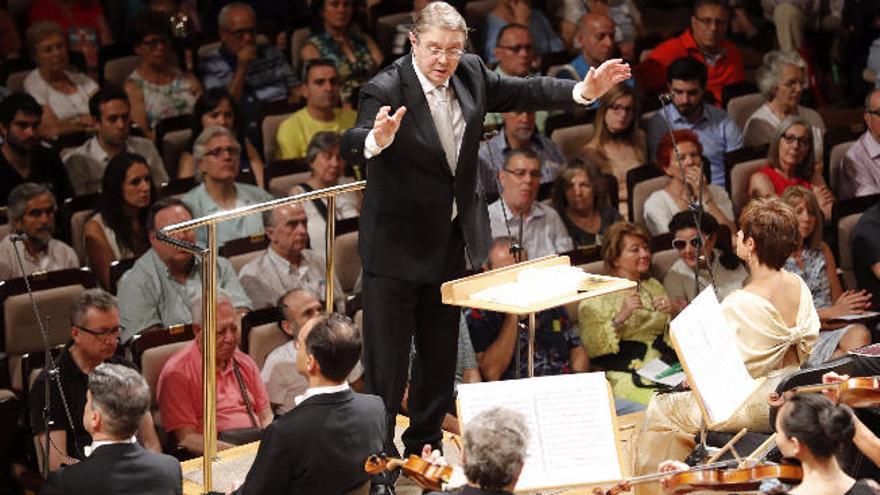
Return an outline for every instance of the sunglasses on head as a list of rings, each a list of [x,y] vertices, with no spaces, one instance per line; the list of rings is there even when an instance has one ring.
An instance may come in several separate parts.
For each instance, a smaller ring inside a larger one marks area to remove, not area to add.
[[[676,238],[672,241],[672,245],[674,249],[681,251],[686,247],[688,243],[694,248],[698,249],[702,246],[703,240],[699,234],[689,239]]]

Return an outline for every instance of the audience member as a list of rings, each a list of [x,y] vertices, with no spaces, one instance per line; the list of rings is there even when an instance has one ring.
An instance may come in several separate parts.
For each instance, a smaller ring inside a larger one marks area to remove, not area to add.
[[[797,51],[804,48],[805,33],[807,29],[826,31],[832,32],[836,31],[840,32],[843,6],[844,2],[816,0],[772,0],[772,18],[775,29],[778,44],[783,51]]]
[[[753,198],[759,197],[780,196],[788,186],[799,185],[815,191],[820,207],[825,218],[831,218],[831,209],[835,199],[829,188],[825,184],[821,174],[816,174],[816,165],[812,127],[806,120],[798,116],[788,116],[776,127],[768,152],[768,164],[753,174],[749,182],[749,196]]]
[[[137,154],[143,157],[156,184],[166,183],[169,178],[159,153],[152,141],[143,137],[131,136],[131,107],[125,92],[108,86],[95,93],[89,100],[90,112],[96,124],[97,134],[82,145],[67,152],[62,157],[76,195],[83,195],[100,192],[103,175],[108,164],[112,158],[124,152]]]
[[[188,192],[182,199],[190,208],[196,218],[220,211],[230,210],[244,206],[265,202],[273,198],[266,191],[253,185],[236,182],[235,180],[239,173],[241,146],[231,131],[224,127],[212,126],[205,129],[197,138],[194,145],[194,160],[202,174],[203,183]],[[258,216],[250,215],[221,223],[217,227],[216,246],[222,246],[226,241],[264,233],[262,223]],[[207,242],[207,230],[201,227],[197,235],[199,242],[203,244]]]
[[[61,135],[92,130],[93,125],[89,115],[89,97],[99,89],[97,84],[87,75],[70,70],[68,56],[68,39],[64,31],[55,22],[37,22],[28,28],[26,36],[28,50],[38,67],[30,72],[23,82],[24,90],[34,97],[43,108],[43,119],[40,128],[40,135],[45,138],[55,138]]]
[[[651,382],[645,383],[633,372],[643,364],[661,356],[668,364],[676,361],[674,351],[668,346],[668,324],[678,307],[668,296],[662,284],[650,275],[651,260],[650,235],[643,227],[626,222],[619,222],[609,228],[602,246],[602,256],[609,274],[637,282],[636,289],[608,294],[583,300],[578,307],[579,316],[578,323],[582,342],[589,355],[591,363],[605,369],[615,397],[646,405],[657,386]]]
[[[505,26],[499,31],[494,50],[498,63],[494,70],[502,76],[527,77],[540,74],[538,65],[539,61],[535,53],[533,40],[528,28],[522,25],[513,23]],[[486,114],[484,121],[484,126],[499,126],[503,124],[503,113],[491,112]],[[535,112],[536,126],[540,132],[544,133],[546,120],[549,114],[544,110]]]
[[[615,25],[614,42],[618,46],[622,59],[633,62],[636,54],[635,49],[636,39],[643,34],[644,30],[641,13],[634,0],[618,0],[609,2],[604,0],[561,0],[556,16],[560,19],[559,31],[566,48],[576,47],[579,42],[582,46],[584,41],[578,41],[576,36],[579,28],[578,23],[588,13],[593,13],[605,14],[613,20]]]
[[[667,232],[669,222],[676,213],[689,210],[695,202],[702,201],[702,208],[720,224],[728,227],[732,233],[735,228],[732,203],[725,189],[720,185],[708,183],[703,172],[703,148],[696,133],[686,129],[679,129],[670,134],[663,135],[656,152],[656,165],[671,179],[664,188],[653,192],[646,200],[643,207],[645,224],[653,236]],[[676,144],[674,153],[673,142]]]
[[[160,228],[193,219],[192,214],[186,204],[176,198],[161,198],[152,205],[148,212],[146,225],[151,247],[120,279],[118,287],[121,320],[124,331],[121,341],[126,342],[135,335],[156,328],[167,327],[171,325],[191,323],[197,315],[190,313],[189,302],[202,293],[202,272],[201,259],[188,252],[181,250],[158,239],[156,233]],[[238,311],[246,311],[251,308],[251,301],[244,292],[230,263],[225,258],[218,258],[217,269],[217,287],[229,293]],[[195,242],[195,236],[192,229],[173,235],[187,242]]]
[[[802,243],[786,261],[783,269],[799,276],[805,282],[811,293],[813,302],[822,325],[818,340],[807,362],[807,366],[813,366],[842,355],[851,350],[871,344],[871,333],[864,325],[857,323],[845,325],[835,324],[834,319],[838,317],[862,313],[871,306],[871,295],[867,291],[843,290],[837,270],[837,266],[831,249],[823,240],[823,216],[815,196],[810,190],[800,186],[791,186],[783,192],[781,199],[795,210]]]
[[[151,394],[145,379],[135,369],[115,364],[101,363],[88,374],[82,422],[92,441],[88,458],[51,474],[43,493],[55,495],[77,495],[83,493],[102,495],[124,493],[134,486],[146,493],[182,494],[182,478],[180,462],[173,457],[159,453],[150,452],[131,440],[143,425],[145,417],[149,417]]]
[[[647,163],[646,156],[647,146],[645,134],[639,126],[640,116],[639,104],[633,89],[626,85],[618,84],[600,98],[600,104],[596,114],[593,131],[582,151],[583,156],[589,161],[597,165],[601,172],[613,175],[617,179],[618,190],[619,210],[626,214],[628,195],[626,177],[628,170]]]
[[[294,288],[302,288],[319,295],[323,303],[327,281],[325,261],[323,255],[307,248],[309,241],[306,212],[301,204],[281,206],[263,214],[266,235],[270,241],[269,246],[259,255],[241,268],[239,274],[241,284],[252,301],[254,310],[273,306],[284,293]],[[334,282],[335,307],[344,313],[345,303],[345,296],[337,279]]]
[[[527,328],[520,328],[519,315],[500,313],[477,309],[465,309],[465,317],[478,362],[480,374],[487,381],[528,377],[529,334]],[[576,327],[563,306],[537,313],[535,340],[534,365],[535,376],[540,376],[589,371],[589,360],[582,346]],[[517,262],[509,247],[516,241],[510,237],[495,237],[485,268],[489,270],[511,265]]]
[[[277,307],[284,319],[278,324],[281,329],[291,340],[270,352],[265,361],[261,373],[273,411],[278,415],[284,414],[295,407],[297,397],[304,393],[308,387],[307,377],[297,372],[297,345],[300,332],[306,332],[319,321],[323,309],[322,304],[309,289],[294,288],[288,291],[278,299]],[[361,379],[364,369],[359,359],[348,375],[346,381],[353,386]]]
[[[84,460],[88,455],[89,444],[103,440],[93,437],[88,414],[84,425],[83,420],[87,402],[87,391],[91,389],[90,375],[100,364],[123,365],[134,371],[134,364],[116,354],[120,332],[118,307],[115,297],[100,289],[87,289],[77,296],[71,308],[70,340],[56,360],[57,372],[49,380],[50,407],[49,418],[53,423],[49,426],[50,447],[49,458],[49,468],[53,471],[65,464]],[[45,388],[47,384],[47,375],[44,369],[37,377],[30,390],[30,423],[35,436],[35,443],[41,447],[45,445]],[[126,439],[131,438],[136,431],[143,446],[156,452],[162,452],[151,414],[141,414]]]
[[[536,55],[541,56],[561,51],[563,50],[563,44],[545,15],[538,9],[532,7],[529,0],[501,0],[486,17],[484,54],[486,63],[493,64],[497,62],[494,50],[499,31],[508,24],[517,24],[528,27],[531,34]]]
[[[716,107],[722,104],[722,89],[726,86],[741,82],[745,79],[744,65],[739,49],[727,39],[727,31],[730,18],[729,0],[697,0],[694,5],[689,28],[679,36],[668,40],[653,48],[647,58],[637,66],[635,73],[641,91],[648,95],[665,92],[663,77],[668,70],[669,65],[679,58],[686,57],[694,58],[708,68],[701,87],[713,95]]]
[[[37,183],[48,187],[56,197],[62,200],[74,195],[64,166],[58,154],[49,148],[41,146],[38,132],[43,110],[32,96],[25,94],[14,94],[0,101],[0,136],[2,140],[0,147],[0,204],[7,205],[9,195],[13,188],[27,182]]]
[[[95,273],[103,287],[110,288],[110,266],[113,261],[142,256],[150,247],[146,223],[148,210],[157,197],[157,191],[145,159],[139,155],[123,152],[112,159],[108,164],[103,176],[101,196],[96,213],[86,222],[84,229],[84,244],[87,264]]]
[[[320,131],[312,137],[307,148],[305,158],[311,170],[311,175],[308,180],[296,186],[289,191],[291,195],[303,193],[352,182],[353,178],[341,176],[344,172],[344,163],[340,156],[340,136],[334,132]],[[326,256],[326,229],[327,207],[326,199],[317,199],[303,204],[308,220],[308,234],[311,250],[321,256]],[[336,196],[336,221],[358,217],[360,212],[361,200],[361,192],[352,192]]]
[[[30,6],[28,14],[28,24],[32,26],[40,22],[52,22],[60,27],[65,38],[69,39],[70,49],[82,53],[89,71],[96,74],[99,65],[98,46],[107,46],[113,44],[113,38],[105,17],[101,2],[97,0],[35,0]]]
[[[675,214],[669,222],[669,232],[673,235],[672,248],[676,249],[679,256],[663,279],[663,284],[670,298],[683,304],[687,304],[695,298],[701,290],[711,284],[719,301],[723,301],[731,292],[742,287],[748,276],[744,263],[736,255],[730,240],[731,234],[729,230],[723,229],[713,216],[701,211],[686,210]],[[699,230],[695,218],[699,216]],[[695,285],[696,280],[699,284],[699,291]]]
[[[540,161],[541,173],[540,183],[545,184],[552,183],[565,163],[565,159],[559,147],[552,140],[536,130],[536,112],[508,112],[502,114],[503,126],[500,133],[487,141],[480,143],[478,154],[484,191],[491,194],[499,192],[495,178],[504,166],[507,153],[512,150],[527,150],[535,154]]]
[[[746,121],[743,131],[744,145],[749,146],[767,144],[775,129],[787,115],[797,115],[809,122],[813,129],[813,139],[817,162],[822,160],[823,140],[825,126],[821,116],[817,111],[798,105],[807,83],[807,64],[797,52],[786,52],[774,51],[765,55],[763,65],[759,68],[756,76],[759,87],[767,102],[755,111]]]
[[[15,187],[9,194],[7,213],[14,233],[25,236],[18,248],[24,273],[18,261],[12,236],[4,236],[0,243],[0,281],[41,272],[79,267],[79,261],[76,254],[70,246],[53,238],[57,206],[55,198],[49,189],[44,186],[32,183],[24,183]]]
[[[872,309],[876,310],[880,309],[880,204],[876,204],[864,212],[852,232],[852,255],[854,272],[859,288],[866,291],[872,295]]]
[[[623,218],[615,206],[611,204],[607,181],[604,176],[592,162],[576,159],[560,171],[553,188],[553,206],[561,218],[575,247],[600,244],[607,228]]]
[[[370,476],[363,468],[364,459],[382,450],[385,431],[385,410],[380,397],[352,392],[346,380],[361,355],[362,346],[360,333],[351,320],[341,315],[332,314],[318,318],[314,323],[301,329],[296,340],[296,370],[308,379],[308,390],[295,399],[296,407],[276,420],[267,430],[245,482],[235,493],[240,494],[335,493],[349,493],[359,489],[368,489]]]
[[[276,137],[279,159],[289,159],[305,157],[309,142],[316,133],[324,131],[339,133],[353,126],[357,114],[349,108],[339,107],[340,89],[340,82],[335,62],[329,59],[312,59],[306,63],[303,72],[303,81],[302,92],[306,102],[305,107],[294,113],[279,126]]]
[[[542,174],[540,157],[531,150],[510,150],[505,155],[504,167],[497,173],[502,189],[500,198],[491,204],[488,209],[492,238],[506,236],[522,239],[522,247],[534,258],[570,251],[575,247],[558,212],[536,200]]]
[[[167,14],[153,11],[144,11],[134,20],[134,37],[135,52],[140,58],[140,64],[127,78],[124,88],[132,105],[132,119],[152,140],[155,136],[156,125],[163,119],[192,113],[195,100],[202,90],[201,85],[196,77],[191,73],[181,71],[175,62],[171,42],[171,30]]]
[[[372,37],[361,29],[354,21],[354,2],[350,0],[316,0],[311,3],[312,21],[312,34],[305,42],[300,52],[301,60],[306,61],[318,58],[334,60],[340,80],[342,101],[350,102],[355,89],[370,78],[382,65],[384,56]]]
[[[617,48],[615,42],[615,23],[608,15],[594,12],[590,12],[582,16],[579,21],[578,33],[576,38],[582,52],[558,73],[556,77],[578,80],[583,80],[591,68],[596,68],[614,56]],[[634,87],[636,81],[630,77],[624,84],[630,87]]]
[[[197,98],[193,111],[189,149],[193,149],[195,141],[205,128],[212,126],[220,126],[229,129],[243,146],[239,156],[241,172],[251,170],[258,186],[263,187],[263,176],[264,165],[259,152],[245,132],[245,123],[233,98],[225,88],[220,87],[206,90]],[[192,153],[187,151],[181,154],[178,166],[177,178],[201,177],[194,161]]]
[[[880,88],[875,88],[866,96],[863,116],[867,129],[848,150],[844,159],[840,166],[839,177],[839,199],[866,196],[880,193]]]
[[[22,40],[19,34],[19,30],[12,15],[5,9],[0,9],[0,59],[7,60],[18,59],[22,54]]]
[[[667,75],[669,90],[672,94],[672,102],[661,108],[650,120],[647,125],[647,132],[650,156],[655,156],[658,145],[663,137],[668,135],[667,119],[673,129],[690,129],[698,135],[703,150],[703,154],[711,163],[711,183],[724,186],[725,182],[724,165],[724,154],[742,147],[743,143],[742,134],[732,119],[726,112],[704,102],[707,75],[706,66],[692,58],[678,58],[668,66]]]
[[[240,331],[240,317],[228,295],[218,290],[216,308],[216,426],[219,437],[216,449],[223,450],[235,445],[258,440],[262,430],[271,423],[273,416],[258,367],[252,359],[237,348]],[[162,368],[158,380],[156,393],[164,428],[173,435],[177,445],[196,455],[203,454],[203,423],[204,415],[202,398],[203,380],[203,359],[202,355],[203,339],[201,300],[200,296],[187,300],[192,302],[194,340],[171,356]]]

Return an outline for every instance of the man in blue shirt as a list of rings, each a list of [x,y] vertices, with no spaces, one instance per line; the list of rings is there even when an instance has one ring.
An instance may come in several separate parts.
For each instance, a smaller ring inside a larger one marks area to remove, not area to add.
[[[664,106],[652,117],[647,126],[647,134],[650,159],[654,159],[657,147],[661,138],[670,131],[665,121],[667,118],[673,129],[691,129],[698,135],[703,148],[703,154],[711,163],[711,183],[723,186],[725,182],[724,167],[724,154],[743,147],[743,138],[741,132],[729,115],[724,111],[703,102],[703,97],[706,91],[707,71],[705,65],[693,58],[682,57],[671,63],[667,70],[667,79],[673,102]]]

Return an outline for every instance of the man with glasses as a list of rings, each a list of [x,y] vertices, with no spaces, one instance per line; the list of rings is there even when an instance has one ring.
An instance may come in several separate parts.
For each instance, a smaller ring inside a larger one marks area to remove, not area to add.
[[[119,364],[135,369],[134,364],[116,354],[121,330],[116,298],[101,289],[86,289],[77,296],[71,309],[70,341],[56,360],[57,374],[49,383],[50,405],[49,417],[52,422],[49,426],[50,450],[48,459],[50,470],[54,471],[64,464],[76,463],[87,456],[86,449],[92,442],[91,434],[83,426],[83,413],[86,403],[89,373],[102,363]],[[46,432],[43,414],[45,402],[46,371],[42,370],[30,389],[30,421],[37,445],[44,449]],[[141,420],[137,438],[143,446],[155,452],[161,452],[161,446],[156,434],[151,414],[145,414]]]
[[[856,197],[866,196],[880,193],[880,88],[875,88],[866,96],[864,108],[864,119],[868,129],[849,148],[841,164],[839,194],[840,200]]]
[[[25,239],[17,246],[24,269],[23,274],[17,259],[11,236],[5,236],[0,242],[0,280],[4,280],[40,272],[59,270],[79,267],[79,262],[76,254],[70,246],[52,237],[55,227],[55,216],[57,209],[55,198],[46,186],[32,183],[24,183],[14,188],[9,195],[8,214],[13,230],[13,234],[23,235]]]
[[[734,44],[727,39],[727,34],[730,17],[729,0],[697,0],[694,5],[689,29],[679,36],[666,41],[654,48],[648,57],[636,67],[636,76],[639,87],[647,97],[666,91],[665,78],[667,67],[675,60],[682,57],[693,57],[708,67],[708,75],[706,88],[714,98],[714,104],[720,108],[722,101],[722,87],[740,82],[745,80],[744,67],[741,54]]]
[[[97,134],[82,145],[67,152],[62,156],[76,195],[83,195],[100,192],[104,171],[112,158],[125,151],[143,156],[150,170],[151,179],[156,185],[167,182],[169,177],[156,147],[150,139],[130,135],[131,125],[131,106],[125,93],[117,88],[106,86],[95,93],[89,100],[90,112],[95,121]]]

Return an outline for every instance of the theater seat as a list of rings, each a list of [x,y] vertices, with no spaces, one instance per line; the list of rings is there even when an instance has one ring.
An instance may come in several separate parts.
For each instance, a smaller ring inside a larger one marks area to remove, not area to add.
[[[268,355],[276,348],[290,341],[290,339],[279,327],[282,316],[275,307],[269,307],[248,313],[242,320],[240,345],[243,351],[253,358],[261,370]]]

